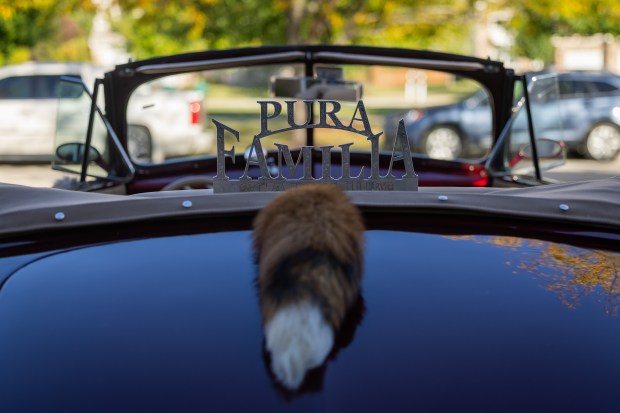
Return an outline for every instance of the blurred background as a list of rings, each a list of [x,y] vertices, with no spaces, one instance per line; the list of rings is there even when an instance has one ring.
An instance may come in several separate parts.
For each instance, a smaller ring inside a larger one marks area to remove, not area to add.
[[[620,3],[616,0],[440,0],[432,1],[408,0],[119,0],[0,0],[0,68],[25,62],[85,62],[106,68],[133,59],[207,49],[272,44],[322,43],[333,44],[357,44],[428,49],[500,60],[518,72],[547,70],[558,71],[602,71],[620,75]],[[48,185],[40,167],[2,163],[0,167],[0,181],[44,186]],[[612,163],[570,159],[567,173],[620,174],[619,157]]]
[[[620,70],[620,3],[616,0],[441,0],[434,1],[408,0],[87,0],[0,0],[0,63],[4,65],[29,61],[86,61],[106,65],[124,62],[129,58],[139,59],[160,55],[214,48],[238,47],[247,45],[313,43],[382,45],[438,50],[501,60],[509,66],[522,70],[539,69],[551,66],[563,70]]]

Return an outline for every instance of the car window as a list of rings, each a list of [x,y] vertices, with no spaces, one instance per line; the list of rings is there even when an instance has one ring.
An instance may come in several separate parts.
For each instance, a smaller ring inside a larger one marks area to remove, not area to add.
[[[5,99],[57,99],[58,97],[65,98],[73,98],[76,96],[64,95],[59,96],[59,83],[62,75],[32,75],[30,76],[18,76],[8,77],[0,80],[0,98]]]
[[[559,92],[561,96],[565,97],[576,96],[581,96],[586,94],[589,92],[587,82],[578,80],[566,79],[560,79],[558,84],[559,88]]]
[[[532,124],[539,163],[541,169],[548,169],[563,163],[563,145],[558,144],[564,134],[564,128],[559,88],[561,84],[555,75],[542,75],[533,77],[528,84],[528,93],[530,97],[531,122]],[[509,126],[500,139],[507,139],[505,160],[507,168],[512,174],[532,177],[536,174],[533,159],[532,143],[529,131],[528,115],[523,98],[515,108],[515,112]]]
[[[448,160],[459,159],[475,159],[483,157],[491,149],[493,128],[493,114],[488,94],[481,85],[474,81],[443,72],[402,67],[347,65],[343,65],[344,79],[357,81],[363,83],[363,99],[372,129],[375,133],[383,131],[381,149],[391,152],[400,120],[403,119],[412,152],[431,158]],[[318,145],[337,144],[355,141],[354,148],[370,150],[370,142],[364,137],[357,138],[330,130],[321,129],[316,131],[315,140]],[[351,119],[356,111],[356,102],[342,102],[342,119]]]
[[[602,81],[593,81],[591,82],[590,83],[590,87],[593,92],[603,93],[607,93],[617,91],[618,89],[617,87],[609,83]]]
[[[486,155],[491,148],[493,131],[493,114],[488,94],[481,85],[472,80],[437,71],[374,65],[316,65],[311,81],[307,79],[303,65],[268,65],[229,69],[219,69],[165,77],[142,85],[136,89],[130,98],[127,110],[129,154],[135,163],[159,163],[167,160],[215,154],[216,120],[234,128],[240,134],[240,142],[231,142],[238,154],[250,147],[253,138],[260,128],[260,107],[257,101],[273,100],[282,104],[281,114],[269,119],[269,130],[286,128],[288,112],[292,112],[297,124],[306,122],[306,109],[302,101],[288,109],[285,101],[308,99],[331,99],[339,101],[338,118],[344,125],[362,125],[357,102],[362,98],[372,134],[383,132],[379,139],[381,150],[391,151],[400,119],[404,121],[412,151],[436,159],[477,159]],[[317,128],[313,130],[315,147],[353,143],[351,150],[369,151],[372,143],[363,135],[335,129]],[[276,149],[274,142],[286,144],[292,149],[301,147],[306,141],[306,130],[297,129],[260,139],[264,150]],[[315,79],[328,79],[329,88],[323,89],[312,83]],[[315,120],[320,117],[321,105],[314,103],[311,111]]]
[[[271,78],[275,76],[303,76],[304,70],[301,64],[284,65],[265,65],[228,69],[220,69],[169,76],[140,85],[130,97],[127,110],[128,131],[127,129],[129,155],[135,163],[159,163],[168,160],[216,154],[215,140],[216,130],[214,119],[227,125],[239,132],[240,142],[230,140],[230,146],[235,146],[236,153],[241,153],[251,145],[253,137],[260,129],[260,107],[257,101],[278,100],[286,109],[285,98],[272,98],[269,87]],[[272,149],[270,142],[286,143],[292,148],[301,146],[306,138],[303,130],[280,133],[274,138],[262,139],[265,149]],[[276,129],[286,126],[286,113],[276,119],[270,120],[270,129]],[[234,139],[227,134],[225,139]]]
[[[240,141],[234,145],[239,154],[249,147],[260,126],[260,113],[259,100],[275,100],[282,104],[282,114],[269,120],[269,129],[274,130],[287,126],[287,108],[285,100],[299,99],[271,88],[299,87],[300,78],[305,75],[303,65],[269,65],[230,69],[220,69],[170,76],[141,85],[132,94],[127,108],[129,154],[135,163],[157,163],[172,159],[215,154],[215,129],[213,118],[239,131]],[[334,76],[337,81],[352,87],[358,85],[373,134],[383,132],[380,138],[380,149],[391,151],[400,118],[404,120],[412,151],[437,159],[481,158],[491,149],[493,129],[493,115],[487,92],[477,82],[442,72],[385,66],[349,65],[330,66],[318,65],[314,69],[314,77]],[[313,130],[315,146],[353,143],[351,150],[369,150],[371,143],[366,137],[335,129],[318,128]],[[275,149],[274,142],[287,144],[292,150],[305,144],[306,130],[293,130],[260,140],[264,150]],[[337,115],[344,124],[349,125],[356,113],[358,98],[334,98],[342,104]],[[305,109],[301,102],[293,108],[296,121],[302,124],[305,120]],[[313,104],[313,119],[319,118],[320,105]],[[310,97],[314,99],[330,98],[322,95]],[[310,91],[313,85],[303,84]],[[281,82],[270,83],[275,78]]]
[[[122,181],[132,172],[124,161],[119,162],[123,157],[119,149],[120,145],[116,137],[111,134],[102,115],[98,110],[94,113],[92,125],[89,125],[92,100],[84,85],[77,79],[59,81],[60,94],[64,96],[73,97],[73,99],[62,99],[59,104],[57,114],[57,125],[55,137],[55,152],[52,164],[55,169],[67,172],[80,173],[82,169],[89,126],[92,126],[89,152],[86,164],[86,175],[90,177]]]

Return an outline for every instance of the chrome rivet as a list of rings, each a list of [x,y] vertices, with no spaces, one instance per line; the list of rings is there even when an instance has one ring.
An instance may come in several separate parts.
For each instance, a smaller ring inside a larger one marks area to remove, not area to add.
[[[182,206],[185,208],[189,208],[192,207],[193,203],[189,200],[186,200],[182,202]]]
[[[62,212],[58,212],[54,215],[54,219],[57,221],[63,221],[65,218],[65,214]]]
[[[439,195],[437,199],[440,201],[444,202],[448,200],[448,196],[444,195]]]
[[[571,208],[568,205],[564,204],[560,204],[559,206],[560,210],[565,211],[567,211]]]

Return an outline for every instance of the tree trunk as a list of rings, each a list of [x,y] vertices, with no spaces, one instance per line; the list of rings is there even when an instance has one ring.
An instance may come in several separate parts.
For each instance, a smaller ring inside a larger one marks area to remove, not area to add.
[[[301,36],[300,35],[301,24],[306,6],[306,0],[291,0],[288,11],[288,32],[287,34],[288,44],[299,44]]]

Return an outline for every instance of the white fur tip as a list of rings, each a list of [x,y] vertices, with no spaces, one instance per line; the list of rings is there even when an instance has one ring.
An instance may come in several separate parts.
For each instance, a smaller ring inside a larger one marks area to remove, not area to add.
[[[277,311],[273,317],[265,326],[266,346],[271,355],[272,364],[271,368],[278,380],[289,390],[295,390],[301,385],[307,371],[322,364],[330,352],[334,342],[334,333],[331,327],[324,319],[318,306],[310,303],[305,302],[285,307]]]

